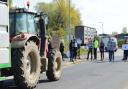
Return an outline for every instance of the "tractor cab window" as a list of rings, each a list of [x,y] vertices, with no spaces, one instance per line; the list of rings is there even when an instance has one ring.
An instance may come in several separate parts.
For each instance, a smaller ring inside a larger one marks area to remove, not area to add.
[[[10,26],[9,24],[10,34],[12,35],[16,34],[15,33],[14,27],[15,29],[14,24],[14,14],[10,14],[9,17],[9,22]]]
[[[27,33],[27,22],[26,19],[27,21],[26,14],[22,13],[21,13],[17,13],[16,16],[16,35],[22,33]]]
[[[37,30],[35,20],[35,16],[33,14],[29,14],[28,16],[27,14],[28,22],[28,26],[27,24],[29,33],[34,34],[38,33],[37,32]]]
[[[10,35],[17,35],[21,33],[38,34],[37,33],[35,23],[34,14],[26,13],[12,13],[14,14],[10,14]]]

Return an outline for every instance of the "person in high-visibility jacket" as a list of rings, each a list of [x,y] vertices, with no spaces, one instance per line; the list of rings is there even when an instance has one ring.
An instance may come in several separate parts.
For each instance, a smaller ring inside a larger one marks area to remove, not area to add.
[[[94,59],[97,59],[97,49],[99,45],[99,43],[97,39],[95,37],[94,42]]]

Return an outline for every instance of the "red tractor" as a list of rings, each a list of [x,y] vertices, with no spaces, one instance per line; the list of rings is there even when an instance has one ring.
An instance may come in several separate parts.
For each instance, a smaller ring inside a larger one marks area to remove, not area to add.
[[[10,10],[9,15],[10,41],[11,47],[10,45],[11,52],[10,50],[11,58],[11,64],[12,66],[8,68],[5,68],[1,69],[0,74],[1,72],[1,76],[14,76],[14,79],[17,86],[22,89],[33,89],[37,84],[39,80],[40,74],[41,73],[46,71],[46,75],[49,80],[52,81],[56,81],[60,79],[62,72],[62,57],[60,51],[59,53],[59,49],[55,48],[48,49],[48,39],[46,35],[48,19],[46,15],[43,13],[38,14],[27,10],[22,8],[18,8],[20,9],[16,9]]]

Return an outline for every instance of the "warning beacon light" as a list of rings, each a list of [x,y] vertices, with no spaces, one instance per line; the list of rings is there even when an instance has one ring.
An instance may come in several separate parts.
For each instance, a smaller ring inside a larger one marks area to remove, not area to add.
[[[27,2],[27,6],[29,10],[30,2],[30,1],[28,0]]]

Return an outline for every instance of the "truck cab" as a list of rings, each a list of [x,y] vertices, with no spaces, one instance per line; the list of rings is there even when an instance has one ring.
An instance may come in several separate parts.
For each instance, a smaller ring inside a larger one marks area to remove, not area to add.
[[[10,57],[10,51],[9,46],[10,48],[9,35],[9,12],[7,4],[7,0],[0,0],[0,68],[10,67],[11,66],[10,59],[9,55]]]

